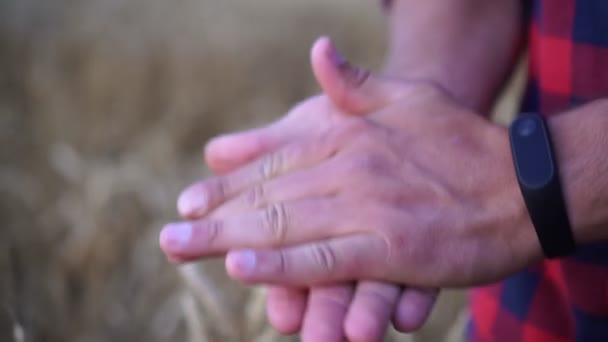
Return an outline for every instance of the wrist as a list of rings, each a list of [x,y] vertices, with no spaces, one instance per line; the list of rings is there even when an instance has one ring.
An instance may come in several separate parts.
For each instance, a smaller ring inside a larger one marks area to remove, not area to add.
[[[465,0],[452,2],[430,1],[425,2],[407,1],[395,1],[388,16],[389,35],[387,56],[384,71],[389,74],[410,79],[426,79],[439,84],[461,103],[481,113],[487,113],[519,55],[522,30],[521,21],[521,4],[516,1],[506,1],[490,2],[479,0]]]
[[[582,113],[577,113],[558,115],[551,118],[548,123],[553,135],[556,156],[560,169],[560,176],[567,208],[575,240],[580,245],[591,243],[608,239],[608,233],[606,227],[608,220],[608,206],[605,199],[607,189],[605,172],[606,162],[602,146],[597,139],[602,139],[606,126],[593,119],[594,115],[605,122],[606,103],[595,103],[579,109],[588,113],[584,115],[585,120],[581,120]],[[603,105],[603,110],[592,110]]]
[[[428,66],[419,65],[411,68],[397,64],[388,63],[383,69],[383,73],[387,75],[393,75],[408,80],[433,84],[441,88],[459,103],[469,108],[481,113],[488,113],[495,96],[495,94],[484,91],[479,91],[478,87],[470,80],[455,81],[440,67],[436,65]]]

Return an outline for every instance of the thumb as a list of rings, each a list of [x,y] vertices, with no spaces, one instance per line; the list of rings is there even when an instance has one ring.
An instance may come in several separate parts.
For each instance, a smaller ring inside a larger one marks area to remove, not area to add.
[[[379,109],[387,105],[400,95],[403,85],[396,80],[373,74],[367,70],[353,65],[343,58],[329,37],[320,37],[314,44],[311,50],[311,61],[313,72],[323,91],[339,109],[352,114],[365,114]]]

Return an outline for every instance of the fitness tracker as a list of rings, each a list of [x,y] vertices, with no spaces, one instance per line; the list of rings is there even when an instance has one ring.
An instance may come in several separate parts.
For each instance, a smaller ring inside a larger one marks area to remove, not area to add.
[[[550,133],[542,116],[532,113],[526,113],[519,116],[511,125],[509,131],[513,160],[521,192],[545,256],[549,258],[562,257],[573,253],[576,248],[567,212],[559,177],[558,167],[553,149]]]

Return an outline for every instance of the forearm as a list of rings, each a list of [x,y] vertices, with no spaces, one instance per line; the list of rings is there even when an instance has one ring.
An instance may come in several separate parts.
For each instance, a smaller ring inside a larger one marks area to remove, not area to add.
[[[522,35],[522,5],[520,0],[424,0],[394,0],[387,5],[390,32],[388,53],[385,72],[415,79],[424,79],[436,82],[465,104],[479,111],[486,112],[489,108],[517,57]]]
[[[576,241],[580,244],[608,240],[608,99],[596,101],[567,113],[555,116],[549,120],[554,142],[569,214]]]

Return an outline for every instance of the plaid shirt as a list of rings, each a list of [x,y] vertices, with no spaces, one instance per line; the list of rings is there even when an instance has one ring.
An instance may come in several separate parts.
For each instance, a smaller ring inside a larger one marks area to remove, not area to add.
[[[558,260],[547,260],[507,279],[500,283],[471,290],[470,303],[471,318],[467,339],[474,342],[489,342],[608,341],[608,243],[580,247],[576,255]],[[608,0],[532,0],[525,2],[532,6],[529,36],[529,78],[522,108],[522,112],[535,112],[549,116],[601,97],[608,97]],[[389,7],[391,0],[382,0],[384,6]]]
[[[468,340],[478,342],[526,341],[533,342],[556,341],[608,341],[608,243],[580,248],[576,255],[558,260],[545,261],[500,283],[471,291],[471,320],[468,332]],[[529,79],[522,110],[538,112],[548,116],[598,98],[608,97],[608,0],[537,0],[533,2],[529,38]]]

